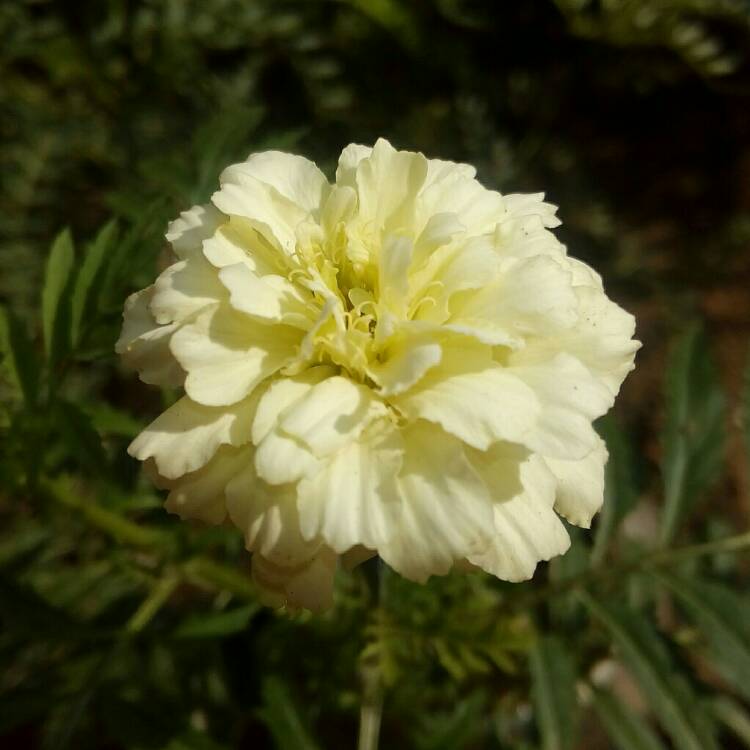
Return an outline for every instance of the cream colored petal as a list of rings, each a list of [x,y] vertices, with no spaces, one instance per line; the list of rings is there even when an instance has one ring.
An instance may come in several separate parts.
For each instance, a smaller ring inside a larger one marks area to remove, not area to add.
[[[521,442],[535,426],[540,414],[540,403],[532,389],[519,377],[498,365],[487,364],[474,370],[452,372],[442,365],[428,372],[416,386],[405,393],[389,398],[390,403],[410,418],[420,418],[439,424],[444,430],[482,451],[498,440]]]
[[[305,563],[320,547],[320,540],[307,541],[301,535],[295,488],[290,485],[283,487],[273,487],[258,478],[251,461],[226,486],[226,507],[232,522],[243,532],[247,549],[261,555],[269,561],[281,566],[295,566]]]
[[[545,194],[541,192],[532,194],[508,194],[504,196],[505,204],[508,211],[513,217],[522,217],[535,216],[540,218],[545,227],[552,228],[559,226],[562,222],[556,217],[557,208],[554,204],[546,203],[544,201]]]
[[[418,237],[414,245],[413,264],[415,268],[420,268],[433,252],[439,248],[450,243],[457,237],[466,233],[467,229],[455,213],[446,212],[431,215]]]
[[[214,304],[226,298],[227,294],[217,278],[216,271],[206,260],[200,252],[169,267],[158,277],[154,285],[154,293],[150,303],[150,310],[156,322],[162,324],[183,321],[194,313],[209,305]]]
[[[467,557],[472,550],[489,542],[492,529],[492,505],[487,488],[465,455],[461,442],[431,425],[419,421],[402,432],[406,450],[403,468],[399,476],[399,487],[402,499],[402,511],[396,535],[379,546],[379,553],[385,562],[402,575],[423,584],[431,575],[446,575],[457,560]]]
[[[382,306],[399,319],[406,319],[409,300],[409,277],[408,273],[412,257],[413,246],[411,240],[405,237],[391,235],[385,238],[382,246],[378,265],[379,273],[379,299]]]
[[[277,151],[268,151],[251,154],[246,161],[233,165],[225,170],[220,177],[221,182],[233,181],[235,174],[248,175],[272,187],[282,196],[313,215],[317,215],[323,202],[327,196],[330,188],[325,176],[313,162],[301,156]]]
[[[331,548],[340,554],[359,544],[376,550],[398,531],[401,504],[396,478],[402,463],[403,446],[399,430],[387,419],[372,424],[359,439],[351,441],[322,463],[319,471],[298,484],[298,499],[302,534],[308,538],[322,537]]]
[[[172,338],[170,349],[188,374],[185,383],[186,393],[195,401],[208,406],[230,405],[244,398],[264,379],[281,368],[294,357],[302,336],[300,330],[286,326],[268,326],[223,306],[217,306],[200,313],[194,321],[182,327]]]
[[[311,390],[313,386],[336,374],[336,370],[330,366],[320,365],[309,369],[298,375],[290,377],[283,377],[272,381],[261,397],[252,427],[252,441],[257,445],[274,429],[281,414],[289,407],[296,403]]]
[[[171,490],[165,504],[166,509],[184,519],[194,519],[213,524],[222,523],[226,517],[225,491],[229,482],[247,466],[252,464],[252,447],[220,446],[212,460],[198,470],[174,480],[164,480],[163,485]]]
[[[211,204],[194,206],[190,209],[181,213],[179,218],[170,223],[165,238],[171,243],[175,253],[180,259],[185,259],[200,252],[203,242],[214,234],[218,227],[226,221],[226,217]]]
[[[583,459],[576,461],[566,461],[546,458],[545,462],[556,479],[556,494],[555,509],[571,523],[589,529],[593,517],[599,510],[603,502],[605,474],[605,466],[608,459],[608,454],[605,442],[599,439],[595,448]]]
[[[388,413],[385,406],[370,389],[355,383],[345,377],[335,376],[317,384],[295,404],[285,410],[279,425],[282,431],[306,444],[314,454],[321,457],[332,453],[358,437],[371,421]]]
[[[368,375],[380,386],[379,393],[383,396],[392,396],[402,393],[418,383],[429,370],[440,364],[442,357],[442,349],[438,333],[411,333],[404,331],[393,335],[385,347],[379,354],[378,359],[368,368]]]
[[[307,609],[315,613],[323,612],[333,606],[333,587],[337,558],[332,551],[323,548],[305,564],[292,568],[277,566],[258,555],[253,555],[252,564],[252,576],[265,602],[271,606],[279,607],[284,606],[291,610]]]
[[[531,579],[539,561],[563,554],[568,549],[570,541],[564,526],[553,509],[555,486],[555,479],[540,457],[532,455],[520,465],[520,477],[524,490],[510,499],[493,503],[494,532],[491,543],[467,556],[469,562],[504,580],[515,582]]]
[[[427,161],[422,154],[405,151],[397,151],[385,139],[378,139],[370,155],[359,162],[356,169],[356,184],[359,201],[359,221],[384,235],[396,233],[413,227],[414,202],[427,174]]]
[[[173,479],[201,468],[212,458],[220,446],[226,444],[240,446],[250,441],[252,420],[255,414],[259,393],[255,393],[228,410],[224,407],[209,407],[198,404],[185,395],[159,416],[135,438],[128,448],[130,455],[142,461],[153,458],[161,475],[166,478]]]
[[[258,475],[268,483],[276,485],[296,482],[315,473],[319,469],[320,460],[313,455],[309,448],[296,439],[283,433],[279,428],[275,428],[259,443],[255,456],[255,464]]]
[[[275,275],[259,277],[242,262],[220,269],[219,274],[220,283],[230,292],[230,304],[237,310],[269,323],[281,323],[299,328],[306,331],[314,324],[318,309],[313,304],[313,296],[308,290],[302,289],[285,278]]]
[[[470,236],[477,236],[493,230],[496,224],[507,214],[503,198],[499,193],[486,189],[474,178],[475,170],[468,165],[434,160],[429,160],[429,168],[427,178],[417,201],[415,225],[420,232],[434,214],[449,213],[455,214]]]
[[[517,365],[511,357],[506,371],[522,380],[534,393],[542,406],[534,429],[517,441],[546,457],[574,460],[583,458],[597,446],[598,437],[592,426],[593,421],[607,412],[613,403],[614,397],[605,385],[597,380],[579,360],[562,352],[549,361],[533,365]]]
[[[150,311],[149,306],[154,294],[154,287],[150,286],[129,296],[125,302],[121,334],[115,346],[115,350],[121,357],[126,366],[139,372],[140,379],[145,383],[179,388],[185,380],[185,372],[172,354],[169,345],[173,334],[179,327],[175,324],[161,326],[156,323]]]
[[[537,257],[513,262],[503,267],[497,280],[479,289],[464,292],[453,299],[447,324],[469,330],[475,325],[479,332],[496,331],[501,336],[505,335],[522,342],[529,336],[552,337],[563,331],[571,329],[577,321],[578,302],[572,287],[572,276],[563,264],[548,256]]]
[[[243,263],[258,276],[273,274],[286,274],[291,266],[289,257],[267,241],[249,221],[240,217],[232,216],[212,237],[204,242],[203,255],[214,267],[219,269],[239,263]]]
[[[296,243],[296,226],[308,219],[309,215],[308,211],[280,193],[276,188],[246,173],[229,167],[222,175],[221,189],[213,194],[212,201],[222,212],[230,216],[243,218],[269,242],[288,256],[292,256]]]
[[[336,181],[337,185],[343,186],[356,187],[356,171],[359,164],[362,160],[370,157],[373,148],[357,144],[350,144],[342,150],[338,163],[336,174]]]

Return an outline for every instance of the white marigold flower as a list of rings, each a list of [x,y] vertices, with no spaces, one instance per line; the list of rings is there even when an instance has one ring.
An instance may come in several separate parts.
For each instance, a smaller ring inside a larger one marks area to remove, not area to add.
[[[226,169],[210,205],[193,207],[170,225],[167,237],[179,259],[149,287],[128,298],[118,350],[146,383],[183,386],[185,393],[131,444],[129,453],[149,464],[157,484],[169,490],[167,509],[181,516],[218,524],[229,520],[242,531],[253,558],[253,576],[271,602],[320,610],[331,603],[333,575],[340,555],[348,565],[375,554],[405,577],[420,582],[457,568],[477,567],[509,582],[531,578],[537,562],[565,553],[570,541],[560,517],[587,528],[602,502],[606,450],[591,422],[608,411],[635,357],[634,319],[606,297],[598,274],[572,257],[549,230],[560,223],[542,195],[503,195],[480,186],[472,167],[396,150],[383,139],[372,148],[352,144],[342,151],[333,185],[311,161],[285,153],[264,151]]]

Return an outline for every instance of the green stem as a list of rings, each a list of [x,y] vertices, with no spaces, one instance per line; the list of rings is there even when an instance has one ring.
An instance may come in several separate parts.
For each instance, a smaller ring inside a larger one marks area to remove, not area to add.
[[[357,750],[378,750],[383,707],[383,679],[380,653],[376,652],[361,662],[360,673],[362,684],[362,698],[360,712],[359,732]],[[374,610],[374,615],[380,622],[384,614],[382,609],[385,590],[385,579],[382,562],[376,557],[362,565],[366,584],[369,590],[371,600],[370,605]]]
[[[157,582],[146,599],[142,603],[126,625],[126,631],[132,634],[137,633],[144,629],[166,602],[180,583],[180,577],[173,571]]]
[[[620,579],[631,574],[645,571],[651,568],[668,566],[675,563],[704,556],[739,551],[750,547],[750,531],[738,535],[708,542],[670,549],[661,549],[633,560],[621,564],[608,567],[591,568],[579,575],[559,581],[552,582],[541,588],[521,595],[509,601],[506,606],[517,611],[542,602],[551,597],[591,585],[603,584]]]

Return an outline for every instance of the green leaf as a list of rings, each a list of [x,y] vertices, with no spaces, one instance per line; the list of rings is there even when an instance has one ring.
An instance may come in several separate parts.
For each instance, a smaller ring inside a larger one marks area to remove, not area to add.
[[[636,475],[635,462],[631,442],[612,414],[597,422],[597,429],[607,445],[609,456],[605,471],[605,483],[604,502],[597,526],[592,557],[592,564],[597,565],[604,559],[610,542],[620,523],[637,502],[639,492],[635,479]]]
[[[719,721],[730,729],[743,743],[745,747],[750,748],[750,716],[745,708],[732,698],[728,696],[720,695],[712,699],[710,706],[712,713]]]
[[[293,700],[287,685],[278,677],[272,676],[265,679],[262,686],[262,698],[263,704],[259,714],[260,718],[267,726],[273,738],[277,750],[318,750],[318,746],[313,740]]]
[[[174,636],[178,638],[218,638],[244,631],[252,618],[259,611],[259,605],[249,604],[244,606],[221,612],[211,612],[191,616],[181,623],[175,631]]]
[[[625,664],[638,682],[652,710],[680,750],[718,750],[710,716],[704,711],[684,676],[676,672],[666,647],[650,623],[640,614],[613,604],[604,604],[587,593],[580,593],[581,597],[589,611],[606,627]]]
[[[88,248],[82,263],[74,285],[71,301],[71,342],[74,347],[80,343],[85,316],[92,311],[96,288],[95,283],[100,276],[106,259],[110,252],[117,233],[116,222],[110,221],[100,231]]]
[[[542,740],[542,750],[563,750],[574,747],[577,713],[577,705],[575,685],[576,673],[569,651],[559,639],[553,636],[545,636],[538,639],[530,653],[530,669],[532,681],[532,697]]]
[[[7,374],[10,381],[23,396],[24,400],[28,406],[34,405],[38,392],[40,366],[37,355],[25,327],[12,312],[0,305],[0,355],[3,359],[0,364]]]
[[[67,453],[75,459],[82,468],[95,475],[101,475],[107,468],[107,457],[103,449],[100,436],[94,428],[90,419],[78,406],[71,402],[57,401],[54,405],[53,412],[56,426],[63,439],[63,443]]]
[[[657,578],[671,589],[700,627],[709,644],[715,665],[727,680],[731,682],[746,699],[750,699],[750,605],[744,595],[740,595],[723,585],[687,578],[664,572],[655,574]]]
[[[720,472],[724,456],[725,432],[725,398],[720,388],[706,337],[698,326],[693,326],[680,338],[669,360],[666,376],[666,418],[662,436],[664,456],[663,463],[664,494],[665,498],[661,532],[661,543],[666,546],[672,541],[685,517],[699,498],[715,481]]]
[[[57,236],[51,248],[47,263],[42,294],[42,320],[45,351],[49,360],[54,363],[66,349],[69,343],[67,327],[67,321],[69,314],[68,295],[75,258],[71,233],[67,228]]]
[[[595,710],[602,724],[613,744],[619,750],[664,750],[664,745],[642,717],[636,715],[631,709],[610,693],[596,689],[592,689],[592,699]]]

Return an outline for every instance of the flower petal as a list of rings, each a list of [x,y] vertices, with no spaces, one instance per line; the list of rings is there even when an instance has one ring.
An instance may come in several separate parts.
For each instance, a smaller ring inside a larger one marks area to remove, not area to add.
[[[296,438],[309,447],[314,454],[320,457],[331,454],[357,438],[371,421],[387,414],[386,406],[377,399],[371,390],[344,377],[336,376],[325,380],[315,386],[295,404],[286,410],[280,422],[282,432]]]
[[[471,370],[468,351],[464,360],[467,369],[452,369],[446,364],[433,368],[410,391],[388,399],[394,406],[410,418],[420,418],[434,422],[469,445],[482,450],[499,440],[521,442],[534,426],[540,414],[539,402],[532,389],[518,376],[496,364],[477,362]]]
[[[583,459],[576,461],[567,461],[545,458],[546,464],[555,477],[557,486],[556,493],[555,509],[570,522],[578,526],[589,528],[593,517],[600,510],[604,496],[605,466],[608,459],[608,452],[604,441],[599,439],[595,448]]]
[[[181,213],[179,218],[170,223],[165,237],[171,244],[176,255],[181,259],[185,259],[200,252],[203,242],[214,234],[218,227],[226,221],[226,217],[211,204],[194,206],[190,209]]]
[[[150,286],[129,296],[125,302],[121,334],[115,346],[115,350],[121,357],[126,366],[138,371],[140,379],[145,383],[173,387],[181,386],[185,379],[185,373],[171,352],[170,343],[172,336],[178,328],[177,324],[160,326],[155,321],[149,307],[154,293],[154,287]]]
[[[302,336],[300,330],[286,326],[269,326],[256,322],[251,318],[221,305],[201,312],[194,321],[182,327],[172,338],[171,349],[178,361],[188,373],[185,383],[186,392],[195,401],[208,406],[230,405],[244,398],[264,379],[280,369],[294,357]]]
[[[303,608],[317,614],[333,606],[333,584],[337,561],[335,553],[322,547],[316,554],[303,564],[295,567],[284,567],[275,565],[258,554],[253,555],[252,564],[253,580],[259,588],[262,597],[267,604],[277,607],[286,606],[292,610]]]
[[[568,549],[570,541],[564,526],[553,509],[555,486],[555,479],[539,456],[532,455],[520,465],[520,477],[524,490],[510,499],[493,503],[494,527],[495,533],[490,544],[468,555],[469,562],[504,580],[516,582],[531,578],[538,562],[562,554]],[[493,481],[490,475],[486,481]]]
[[[128,448],[130,455],[142,461],[153,458],[160,474],[165,478],[173,479],[203,467],[214,455],[220,446],[226,444],[240,446],[250,441],[252,420],[255,414],[259,394],[256,393],[235,405],[230,412],[221,407],[210,407],[198,404],[185,395],[159,416],[135,438]]]
[[[314,296],[281,276],[273,275],[259,277],[242,262],[222,268],[218,275],[221,283],[230,293],[230,304],[237,310],[270,323],[281,323],[300,328],[306,332],[315,322],[316,310],[311,305]]]
[[[307,538],[322,537],[332,549],[340,554],[357,545],[377,549],[397,532],[401,505],[396,478],[401,467],[403,448],[400,433],[389,420],[380,420],[371,425],[359,439],[349,442],[327,460],[318,472],[298,484],[298,498],[302,533]]]
[[[386,563],[407,578],[422,583],[432,575],[445,575],[457,560],[467,557],[472,550],[489,542],[492,525],[492,506],[487,488],[466,456],[461,442],[437,428],[421,421],[403,430],[403,437],[406,450],[404,464],[398,480],[402,501],[402,512],[396,534],[379,547],[380,555]]]
[[[549,361],[531,365],[515,365],[512,354],[509,360],[508,373],[521,379],[534,393],[541,404],[541,408],[535,428],[517,441],[546,457],[573,460],[583,458],[598,445],[598,437],[592,426],[592,421],[606,413],[612,405],[614,397],[606,386],[595,378],[579,360],[562,352]]]
[[[213,524],[221,524],[226,517],[225,490],[229,482],[247,466],[252,464],[252,447],[236,448],[232,446],[221,446],[209,463],[198,470],[174,480],[165,479],[161,485],[171,490],[165,504],[166,509],[184,519],[194,519]]]
[[[181,321],[209,305],[216,303],[227,297],[226,291],[218,281],[214,270],[202,255],[198,253],[167,268],[157,279],[154,285],[154,293],[150,303],[150,309],[156,323],[165,324]]]

